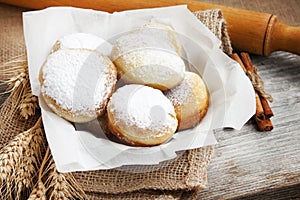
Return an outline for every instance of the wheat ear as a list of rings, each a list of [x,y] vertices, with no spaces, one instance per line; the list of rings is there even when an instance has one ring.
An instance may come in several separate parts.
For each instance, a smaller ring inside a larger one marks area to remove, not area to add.
[[[20,108],[20,103],[24,93],[26,87],[29,87],[29,82],[28,77],[19,75],[17,79],[18,79],[17,81],[13,82],[11,82],[11,88],[7,90],[7,93],[11,92],[10,93],[8,98],[11,99],[9,107],[11,108],[9,112],[7,112],[5,117],[8,121],[11,118],[17,116],[15,115],[19,116]],[[0,94],[0,95],[4,95],[2,94],[4,93]]]
[[[42,158],[42,154],[45,150],[45,143],[46,139],[45,139],[43,131],[41,127],[38,128],[32,131],[31,140],[29,144],[28,148],[25,149],[23,156],[25,156],[22,160],[21,158],[20,166],[16,169],[16,174],[17,196],[16,199],[19,199],[21,194],[25,191],[26,192],[30,191],[34,185],[34,181],[35,182],[37,178],[37,174]]]
[[[23,80],[28,79],[28,65],[27,61],[26,56],[20,56],[10,60],[12,61],[5,62],[0,65],[0,69],[1,79],[2,84],[4,84],[8,85],[8,89],[7,93],[11,92],[23,82]]]
[[[85,193],[79,185],[71,173],[61,173],[57,171],[53,158],[51,158],[47,168],[46,170],[48,173],[48,177],[46,181],[48,196],[49,200],[64,199],[79,199],[83,200],[88,198],[87,197]]]
[[[35,188],[34,188],[29,197],[28,200],[45,200],[47,199],[46,192],[47,190],[42,180],[43,174],[44,169],[45,165],[49,158],[49,154],[50,152],[49,145],[46,151],[45,155],[39,170],[38,179],[37,187]]]
[[[29,117],[34,116],[35,112],[38,107],[38,101],[37,97],[32,94],[29,82],[28,65],[26,58],[27,57],[21,56],[0,65],[0,75],[1,73],[4,75],[0,79],[7,78],[9,77],[9,79],[0,81],[0,87],[2,83],[9,86],[6,91],[0,94],[1,95],[6,94],[12,92],[15,100],[15,104],[14,108],[20,109],[20,114],[27,120]]]
[[[1,196],[15,197],[15,199],[19,199],[22,192],[27,189],[31,189],[33,181],[41,159],[41,151],[43,151],[45,139],[43,132],[41,128],[41,116],[34,126],[28,130],[23,132],[19,134],[5,146],[0,150],[0,192]]]
[[[28,200],[47,200],[46,193],[46,189],[42,181],[39,181],[37,186],[38,187],[34,188],[29,197]]]
[[[22,158],[23,151],[25,146],[29,145],[30,139],[31,139],[30,135],[30,131],[25,131],[18,135],[6,146],[0,151],[0,178],[1,188],[0,192],[2,192],[2,196],[12,196],[15,190],[15,179],[17,167],[20,163],[20,161]]]
[[[38,102],[38,98],[32,94],[31,89],[28,83],[27,87],[24,88],[23,94],[21,98],[19,107],[21,116],[23,116],[26,120],[30,117],[35,115],[36,109],[39,108]]]

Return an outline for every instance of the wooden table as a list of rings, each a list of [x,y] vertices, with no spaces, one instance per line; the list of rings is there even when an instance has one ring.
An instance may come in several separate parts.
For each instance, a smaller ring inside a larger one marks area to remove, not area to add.
[[[284,52],[277,52],[268,57],[252,56],[253,63],[258,67],[258,71],[265,82],[265,90],[273,95],[274,101],[271,105],[275,115],[272,119],[275,128],[270,132],[257,132],[254,121],[249,121],[240,131],[232,130],[221,130],[217,132],[216,136],[219,142],[216,146],[215,151],[208,169],[208,190],[204,191],[199,194],[199,199],[230,199],[248,196],[251,199],[255,197],[259,199],[289,199],[293,197],[300,199],[300,93],[300,56]]]
[[[250,121],[239,131],[235,130],[221,130],[217,131],[216,136],[219,142],[216,146],[215,151],[208,169],[208,189],[199,193],[199,199],[285,199],[296,198],[300,199],[300,131],[300,56],[295,55],[283,52],[277,52],[268,57],[264,57],[251,55],[253,63],[258,66],[259,73],[265,81],[266,91],[271,93],[274,97],[274,101],[271,105],[275,114],[272,120],[275,127],[273,131],[264,133],[256,131],[254,122]],[[20,41],[19,45],[20,53],[24,51],[24,44],[22,36],[21,15],[22,9],[6,6],[0,4],[0,22],[10,21],[15,26],[10,26],[2,27],[2,34],[10,34],[11,29],[20,31],[17,37]],[[0,47],[0,52],[12,56],[9,49]],[[241,7],[248,8],[241,0],[233,2],[240,2]],[[210,0],[211,3],[224,3],[223,1]],[[291,2],[295,5],[297,0],[289,0],[282,3]],[[291,19],[298,19],[297,16]],[[291,25],[295,25],[294,21]],[[4,57],[2,53],[0,57]]]

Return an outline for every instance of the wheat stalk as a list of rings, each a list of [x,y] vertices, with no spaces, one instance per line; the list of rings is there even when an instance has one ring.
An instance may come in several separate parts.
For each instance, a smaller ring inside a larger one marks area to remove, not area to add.
[[[30,117],[35,115],[35,112],[38,107],[38,98],[32,94],[31,89],[28,83],[28,86],[24,88],[23,94],[21,98],[19,107],[21,116],[23,116],[26,120]]]
[[[27,61],[26,56],[18,56],[20,57],[16,57],[10,61],[2,63],[1,62],[0,69],[0,75],[1,73],[0,80],[0,86],[3,85],[8,85],[8,88],[6,92],[0,93],[3,94],[9,93],[15,90],[21,85],[25,85],[24,83],[29,81],[28,74],[28,65]]]
[[[23,75],[28,74],[27,69],[28,69],[27,67],[28,65],[26,55],[22,55],[13,58],[9,61],[2,63],[1,62],[0,69],[1,78],[0,80],[1,82],[9,77],[17,77],[18,75],[23,73]],[[5,81],[3,82],[14,82],[18,80],[19,79],[12,78],[11,80]]]
[[[2,94],[13,92],[16,91],[16,92],[20,98],[16,101],[20,110],[20,114],[27,120],[29,117],[34,115],[35,111],[38,107],[38,101],[37,97],[32,94],[29,82],[29,78],[27,61],[25,60],[17,60],[15,61],[11,61],[6,64],[7,65],[8,65],[14,69],[18,69],[19,73],[13,76],[9,79],[3,82],[3,84],[7,84],[9,86],[8,87],[7,91]],[[9,69],[2,69],[5,67],[1,66],[0,68],[0,72],[7,71],[9,72]],[[12,72],[15,73],[17,72]]]
[[[41,127],[37,127],[39,128],[32,130],[31,139],[27,149],[25,149],[23,153],[23,160],[22,158],[19,166],[16,170],[16,178],[15,178],[17,189],[17,197],[15,198],[19,199],[22,192],[32,188],[34,184],[34,180],[36,179],[38,170],[42,159],[42,151],[44,151],[45,145],[45,139],[43,131]]]
[[[9,119],[10,118],[14,116],[19,113],[20,108],[19,110],[20,103],[24,93],[25,88],[28,87],[29,87],[29,80],[25,78],[23,79],[21,79],[14,83],[11,83],[15,85],[10,89],[6,91],[8,92],[4,92],[7,93],[11,92],[9,97],[7,98],[11,99],[10,104],[12,105],[9,105],[11,109],[8,113],[7,112],[5,118]],[[5,93],[1,93],[0,95],[2,95]]]
[[[43,160],[39,170],[38,179],[38,184],[36,188],[31,192],[29,200],[34,199],[48,199],[52,200],[71,199],[87,199],[87,198],[84,192],[78,184],[74,178],[71,173],[62,173],[58,172],[55,163],[51,154],[49,146],[48,146]],[[46,180],[43,182],[43,178]]]
[[[21,159],[24,147],[25,146],[29,145],[30,139],[31,139],[30,135],[30,131],[25,131],[18,135],[12,140],[10,141],[8,145],[1,149],[0,154],[0,180],[2,184],[1,185],[5,184],[6,183],[10,183],[13,178],[16,167],[19,163]]]
[[[45,140],[43,132],[41,128],[41,116],[36,124],[30,129],[19,134],[4,147],[0,151],[0,194],[3,196],[15,196],[19,200],[21,193],[24,189],[32,187],[33,175],[37,170],[41,159],[41,153],[42,149],[45,145],[43,144]]]
[[[63,199],[69,199],[72,195],[70,190],[68,187],[66,178],[64,175],[57,173],[55,172],[57,171],[53,171],[52,175],[51,173],[52,179],[52,181],[50,185],[50,188],[52,188],[52,190],[49,197],[50,200]]]
[[[28,80],[28,74],[24,71],[21,72],[21,73],[15,76],[10,78],[10,79],[5,82],[8,86],[8,91],[6,92],[10,92],[14,90],[20,85],[23,83]]]
[[[37,97],[32,94],[29,82],[28,65],[26,57],[23,56],[15,58],[15,59],[0,65],[0,74],[3,74],[3,77],[11,77],[5,81],[1,80],[0,87],[2,83],[3,84],[8,85],[8,89],[4,92],[0,94],[1,95],[9,93],[14,97],[15,101],[13,108],[17,108],[20,109],[20,114],[27,120],[29,117],[34,116],[35,112],[38,107],[38,101]]]
[[[11,197],[15,190],[15,175],[16,169],[19,164],[22,157],[23,150],[25,145],[29,145],[30,139],[30,131],[25,131],[18,135],[6,146],[1,150],[0,155],[0,176],[1,188],[0,192],[2,193],[2,196],[9,196]]]
[[[58,172],[55,164],[53,158],[51,158],[47,168],[48,173],[48,177],[46,181],[49,199],[51,200],[55,200],[60,199],[58,200],[69,199],[87,199],[87,198],[84,192],[75,179],[71,173],[62,173]]]
[[[43,183],[42,181],[39,181],[37,186],[38,187],[34,188],[29,197],[28,200],[45,200],[47,199],[46,194],[46,188]]]
[[[43,175],[44,167],[49,158],[50,148],[48,147],[46,151],[45,155],[39,170],[38,179],[38,183],[36,188],[34,188],[29,197],[28,200],[46,200],[47,198],[46,194],[47,190],[42,180]]]
[[[8,90],[4,93],[8,93],[13,91],[14,90],[26,81],[28,81],[28,76],[27,61],[25,64],[24,62],[22,66],[18,66],[16,67],[17,69],[10,74],[10,76],[7,73],[6,76],[11,77],[8,80],[2,81],[2,84],[8,85]],[[5,73],[1,67],[0,66],[0,72],[4,73],[5,76]],[[13,68],[8,70],[12,70],[15,68],[11,67]]]

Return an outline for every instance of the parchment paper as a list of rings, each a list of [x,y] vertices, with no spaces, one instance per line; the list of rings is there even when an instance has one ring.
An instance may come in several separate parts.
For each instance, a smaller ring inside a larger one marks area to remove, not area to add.
[[[172,26],[177,33],[184,50],[184,56],[187,70],[193,71],[200,74],[206,83],[210,94],[210,104],[207,115],[197,127],[176,133],[173,138],[163,144],[153,147],[133,147],[113,142],[105,137],[97,120],[84,124],[78,124],[74,125],[56,115],[48,108],[43,99],[39,98],[46,135],[58,170],[64,172],[105,169],[113,168],[124,165],[151,164],[157,164],[162,161],[171,159],[176,157],[176,152],[183,150],[217,144],[213,133],[214,129],[225,127],[240,129],[255,112],[255,101],[253,87],[241,68],[219,49],[221,42],[188,10],[186,5],[152,9],[144,9],[112,13],[68,7],[54,7],[43,10],[23,13],[24,32],[28,59],[30,80],[33,94],[40,97],[40,84],[38,78],[39,70],[49,54],[55,41],[65,35],[78,32],[92,33],[112,43],[121,34],[150,22],[158,22]]]

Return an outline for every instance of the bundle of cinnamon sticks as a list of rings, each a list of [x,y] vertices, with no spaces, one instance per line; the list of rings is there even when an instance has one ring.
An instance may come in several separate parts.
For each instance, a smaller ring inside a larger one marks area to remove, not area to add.
[[[255,90],[256,106],[256,112],[254,116],[253,117],[257,124],[257,127],[259,131],[270,131],[273,129],[273,125],[270,118],[274,115],[272,110],[270,106],[269,107],[268,99],[271,103],[272,97],[268,94],[265,93],[262,79],[258,76],[256,67],[252,64],[250,57],[248,53],[243,52],[239,54],[235,53],[230,55],[230,57],[239,63],[241,67],[249,78],[250,79]]]

